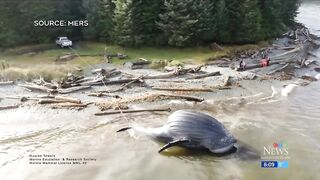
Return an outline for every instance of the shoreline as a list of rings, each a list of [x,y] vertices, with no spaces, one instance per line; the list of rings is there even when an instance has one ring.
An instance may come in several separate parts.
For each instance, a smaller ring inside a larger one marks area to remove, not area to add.
[[[319,38],[313,35],[309,35],[308,30],[303,26],[297,29],[289,31],[279,38],[270,46],[256,50],[245,51],[232,58],[224,58],[201,65],[186,64],[182,66],[165,67],[166,72],[148,68],[143,66],[137,69],[130,69],[127,65],[123,66],[105,63],[101,64],[89,65],[84,72],[84,77],[72,74],[65,80],[83,78],[78,81],[74,81],[69,84],[65,82],[47,82],[41,78],[30,83],[18,82],[19,87],[12,83],[3,83],[0,93],[0,107],[5,111],[23,106],[43,106],[56,109],[71,109],[82,110],[86,108],[92,109],[99,109],[104,111],[134,109],[145,103],[149,107],[158,108],[171,103],[171,108],[178,109],[186,106],[190,108],[201,103],[204,109],[218,101],[228,101],[237,99],[238,103],[244,103],[243,101],[251,98],[255,101],[266,101],[275,98],[275,94],[285,95],[280,91],[291,91],[298,86],[305,86],[319,79],[316,69],[319,65],[318,57],[311,53],[319,47]],[[263,56],[270,57],[272,65],[264,67],[259,64]],[[77,102],[57,100],[54,98],[62,94],[63,98],[76,99]],[[196,96],[204,100],[197,103],[187,100]],[[237,67],[240,60],[246,62],[246,67],[241,69]],[[283,85],[289,85],[293,89],[286,89]],[[97,72],[91,72],[99,70],[105,73]],[[245,69],[250,66],[255,68]],[[83,85],[85,90],[80,90]],[[70,86],[64,89],[64,85]],[[75,88],[77,92],[73,92]]]

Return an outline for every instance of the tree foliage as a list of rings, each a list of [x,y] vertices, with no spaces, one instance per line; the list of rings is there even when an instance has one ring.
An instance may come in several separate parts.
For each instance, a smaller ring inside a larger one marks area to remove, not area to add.
[[[96,41],[102,41],[114,43],[125,46],[158,45],[166,45],[182,47],[198,45],[204,43],[216,42],[225,43],[249,43],[258,41],[279,35],[288,27],[293,25],[294,21],[300,1],[296,0],[188,0],[65,0],[61,1],[53,0],[30,0],[26,1],[20,0],[1,0],[0,5],[0,46],[11,46],[29,43],[35,43],[50,42],[58,36],[69,36],[73,39],[84,39]],[[88,20],[90,26],[86,27],[34,27],[33,20]]]

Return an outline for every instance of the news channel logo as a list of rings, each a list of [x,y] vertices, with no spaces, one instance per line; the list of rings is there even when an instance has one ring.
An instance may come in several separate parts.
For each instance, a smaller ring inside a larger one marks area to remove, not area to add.
[[[290,158],[289,147],[287,143],[280,143],[276,142],[274,143],[273,143],[263,147],[263,156],[260,158],[262,159],[261,163],[261,167],[264,168],[288,168],[289,166],[289,161],[288,161]]]

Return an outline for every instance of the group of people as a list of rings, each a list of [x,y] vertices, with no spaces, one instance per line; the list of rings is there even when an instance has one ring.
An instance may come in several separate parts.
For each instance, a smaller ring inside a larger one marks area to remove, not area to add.
[[[270,65],[270,57],[266,56],[268,55],[263,54],[262,57],[262,59],[260,61],[260,66],[262,67],[266,67]],[[239,69],[241,70],[245,70],[246,68],[246,64],[244,60],[242,58],[239,63]]]

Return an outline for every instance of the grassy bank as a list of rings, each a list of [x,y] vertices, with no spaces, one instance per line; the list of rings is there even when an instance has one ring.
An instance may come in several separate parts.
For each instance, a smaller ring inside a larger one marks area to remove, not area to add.
[[[179,49],[180,48],[162,47],[125,48],[114,45],[106,45],[102,43],[84,42],[80,43],[77,43],[73,49],[64,48],[64,49],[51,45],[40,45],[24,46],[6,50],[0,53],[0,75],[4,79],[29,79],[41,76],[48,80],[61,77],[68,72],[74,72],[77,66],[79,68],[83,68],[91,64],[103,63],[104,61],[102,56],[87,56],[92,55],[103,54],[105,51],[110,54],[122,53],[128,55],[128,59],[124,60],[120,60],[116,58],[113,59],[113,63],[117,64],[121,64],[127,61],[136,60],[140,58],[144,58],[153,61],[164,60],[197,64],[206,62],[209,59],[216,59],[223,56],[228,56],[240,51],[258,48],[267,44],[265,43],[261,43],[254,45],[223,46],[223,50],[218,51],[209,49],[208,47],[199,47]],[[59,63],[55,62],[56,57],[70,53],[75,53],[81,56],[70,61]],[[5,68],[1,67],[1,66],[5,66]]]

